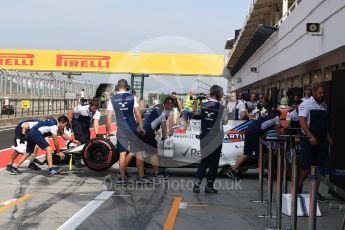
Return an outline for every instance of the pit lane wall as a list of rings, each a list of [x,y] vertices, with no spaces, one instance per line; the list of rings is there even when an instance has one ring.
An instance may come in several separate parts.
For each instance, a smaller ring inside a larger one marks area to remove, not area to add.
[[[345,20],[345,1],[339,0],[302,0],[298,6],[285,20],[280,26],[278,30],[258,49],[242,68],[233,77],[234,84],[231,90],[237,90],[261,80],[265,79],[297,66],[311,61],[328,54],[335,50],[345,47],[345,32],[343,24]],[[306,23],[321,23],[321,36],[313,36],[306,32]],[[251,67],[256,67],[258,72],[251,72]]]

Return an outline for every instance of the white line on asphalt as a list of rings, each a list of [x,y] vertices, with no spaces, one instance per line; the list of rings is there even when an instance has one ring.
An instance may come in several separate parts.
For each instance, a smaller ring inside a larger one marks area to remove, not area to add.
[[[86,219],[99,207],[109,198],[114,194],[114,191],[104,191],[98,195],[95,199],[91,201],[85,206],[81,209],[69,219],[62,225],[57,229],[59,230],[68,230],[77,228],[82,222]]]
[[[18,199],[11,199],[9,200],[8,200],[0,204],[0,206],[4,206]]]
[[[12,130],[16,128],[7,128],[5,129],[0,129],[0,132],[5,131]]]

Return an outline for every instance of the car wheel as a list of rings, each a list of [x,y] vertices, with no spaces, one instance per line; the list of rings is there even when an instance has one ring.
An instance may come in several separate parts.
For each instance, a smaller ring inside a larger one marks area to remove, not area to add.
[[[84,147],[82,152],[83,154],[83,160],[86,166],[92,170],[97,171],[104,171],[112,167],[112,165],[118,161],[119,157],[119,155],[115,147],[109,140],[102,138],[94,138],[86,143]]]

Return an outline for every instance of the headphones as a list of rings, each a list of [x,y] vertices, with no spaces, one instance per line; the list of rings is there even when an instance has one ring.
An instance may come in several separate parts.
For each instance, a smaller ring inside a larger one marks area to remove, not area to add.
[[[125,86],[125,90],[128,91],[130,90],[130,86],[128,84],[127,80],[123,79],[120,79],[115,87],[115,91],[119,91],[119,84],[122,83],[123,84],[124,82]]]

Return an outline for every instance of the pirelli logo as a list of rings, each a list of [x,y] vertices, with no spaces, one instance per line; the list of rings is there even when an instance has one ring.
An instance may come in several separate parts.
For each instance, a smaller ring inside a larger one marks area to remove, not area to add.
[[[105,68],[109,68],[110,64],[110,56],[103,56],[83,55],[56,55],[56,66],[59,67],[68,67],[89,68],[100,68],[98,69]]]
[[[34,64],[34,55],[32,54],[16,54],[0,53],[0,66],[33,66]]]

